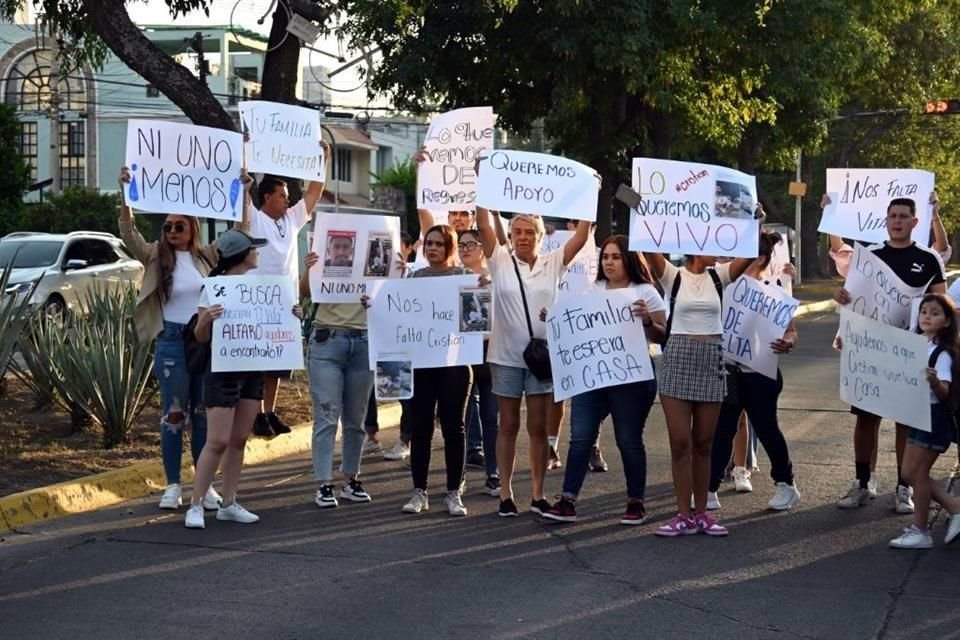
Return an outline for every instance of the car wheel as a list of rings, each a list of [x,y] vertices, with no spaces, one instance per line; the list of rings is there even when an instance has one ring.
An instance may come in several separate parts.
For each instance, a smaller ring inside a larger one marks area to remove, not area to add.
[[[51,296],[45,303],[41,310],[46,321],[54,325],[63,327],[67,320],[67,310],[64,300],[58,296]]]

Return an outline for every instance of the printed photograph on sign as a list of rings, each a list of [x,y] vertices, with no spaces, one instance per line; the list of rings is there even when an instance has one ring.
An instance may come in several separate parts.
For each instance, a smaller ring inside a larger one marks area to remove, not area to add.
[[[460,333],[467,333],[476,332],[483,333],[488,333],[492,325],[492,296],[489,288],[473,287],[461,287],[459,292],[460,298]]]
[[[747,220],[754,217],[755,204],[752,195],[747,187],[738,183],[718,180],[716,186],[716,197],[715,212],[718,217],[734,218]]]
[[[324,258],[324,277],[349,277],[352,271],[355,251],[356,233],[352,231],[337,231],[331,230],[327,232],[326,245],[326,250]]]
[[[376,364],[375,377],[375,399],[380,400],[407,400],[413,397],[413,369],[410,360],[378,360]]]
[[[393,254],[392,241],[389,234],[385,233],[370,233],[368,237],[367,246],[367,257],[365,262],[364,273],[365,277],[386,277],[390,270],[390,265]]]

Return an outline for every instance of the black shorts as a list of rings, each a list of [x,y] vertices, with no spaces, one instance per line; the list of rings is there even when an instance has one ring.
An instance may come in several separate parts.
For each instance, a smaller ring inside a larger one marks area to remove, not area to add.
[[[881,419],[881,417],[877,415],[867,411],[855,406],[851,405],[850,409],[850,413],[859,417],[868,418],[872,418]]]
[[[207,407],[222,407],[231,408],[236,407],[240,399],[245,399],[259,401],[263,399],[264,373],[260,372],[230,372],[216,373],[208,372],[204,379],[204,402]]]
[[[941,403],[931,404],[931,432],[926,432],[908,426],[907,443],[913,446],[928,449],[940,453],[946,452],[952,442],[956,441],[958,436],[956,424],[953,415],[947,407]]]
[[[267,371],[262,373],[265,378],[281,380],[291,380],[292,370],[276,370],[274,371]]]

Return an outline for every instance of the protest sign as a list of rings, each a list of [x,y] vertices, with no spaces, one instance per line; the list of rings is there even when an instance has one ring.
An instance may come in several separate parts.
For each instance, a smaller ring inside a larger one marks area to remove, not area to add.
[[[778,355],[772,351],[770,344],[783,337],[800,303],[785,293],[782,289],[747,276],[742,276],[725,289],[723,299],[723,334],[722,341],[724,356],[772,379],[777,379]]]
[[[483,337],[481,333],[461,334],[459,307],[461,303],[460,289],[477,286],[477,275],[466,275],[382,280],[373,280],[368,283],[369,307],[367,311],[367,323],[370,346],[370,368],[375,371],[376,361],[388,353],[408,353],[413,369],[479,364],[483,361]]]
[[[325,161],[322,148],[319,143],[321,135],[319,110],[266,101],[240,101],[239,108],[244,132],[249,134],[249,141],[245,143],[246,160],[248,171],[321,182],[325,181]]]
[[[854,245],[854,251],[849,271],[844,286],[851,298],[851,303],[846,307],[854,312],[895,327],[906,329],[910,328],[911,302],[916,298],[922,296],[927,286],[909,287],[896,275],[890,267],[873,253],[859,243]]]
[[[727,168],[714,165],[643,158],[633,158],[632,185],[642,198],[637,208],[631,210],[630,249],[650,252],[737,257],[754,257],[758,255],[760,221],[755,218],[757,194],[755,177]]]
[[[210,303],[223,305],[223,315],[213,323],[211,350],[211,371],[218,372],[291,370],[304,368],[300,321],[293,313],[293,308],[298,302],[291,279],[286,276],[266,276],[244,275],[240,276],[221,276],[205,279]]]
[[[591,283],[596,281],[598,266],[598,251],[594,234],[592,230],[584,247],[576,255],[561,278],[558,288],[560,294],[575,294],[580,293],[587,289]],[[576,232],[563,230],[544,236],[540,249],[541,256],[562,248]]]
[[[242,135],[236,132],[173,122],[142,120],[128,120],[125,165],[130,168],[131,181],[123,186],[126,203],[131,207],[145,212],[170,213],[236,221],[241,218],[244,197],[241,172],[243,166]]]
[[[931,431],[930,389],[925,376],[927,365],[927,340],[924,336],[890,326],[843,308],[841,312],[840,335],[842,340],[840,382],[840,396],[843,401],[864,410],[926,432]]]
[[[633,290],[629,289],[592,293],[586,295],[562,298],[549,309],[546,321],[554,388],[554,400],[559,401],[595,389],[653,379],[654,373],[641,320],[632,314]]]
[[[482,161],[478,180],[476,201],[478,205],[488,209],[592,221],[596,220],[598,197],[600,183],[593,169],[575,161],[558,156],[529,152],[509,150],[498,150],[492,152]]]
[[[780,232],[774,232],[781,238],[780,242],[774,246],[773,253],[767,269],[771,283],[777,283],[779,280],[779,284],[787,294],[792,296],[792,277],[784,272],[784,267],[790,263],[789,247],[787,242],[787,238]]]
[[[871,243],[887,240],[886,215],[890,201],[895,198],[909,198],[914,200],[919,221],[912,233],[912,239],[925,246],[929,243],[932,209],[928,199],[935,186],[935,175],[929,172],[909,169],[827,169],[826,189],[832,203],[824,208],[819,227],[820,232]]]
[[[358,303],[361,296],[367,293],[367,284],[375,279],[401,277],[400,260],[398,256],[400,245],[400,223],[398,217],[355,214],[323,214],[318,215],[313,237],[313,250],[321,259],[310,271],[311,299],[315,302],[333,303],[338,302]]]
[[[488,149],[493,148],[496,116],[490,107],[470,107],[447,112],[432,119],[424,141],[427,160],[418,166],[417,177],[417,207],[437,211],[464,210],[473,211],[475,207],[477,177],[475,170],[475,161]]]
[[[470,286],[460,288],[460,319],[459,324],[461,333],[489,333],[492,327],[493,312],[492,291],[489,287]]]

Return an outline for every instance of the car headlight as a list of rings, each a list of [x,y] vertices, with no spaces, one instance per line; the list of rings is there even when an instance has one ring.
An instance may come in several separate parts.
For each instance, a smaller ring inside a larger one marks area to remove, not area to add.
[[[29,292],[34,286],[36,282],[24,282],[8,286],[5,291],[6,294],[13,294],[17,295]]]

